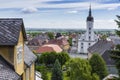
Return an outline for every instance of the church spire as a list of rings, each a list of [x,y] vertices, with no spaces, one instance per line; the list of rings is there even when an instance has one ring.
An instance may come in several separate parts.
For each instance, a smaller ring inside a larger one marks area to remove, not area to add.
[[[89,16],[91,16],[91,5],[90,3],[89,12]]]
[[[94,21],[93,17],[92,16],[91,5],[91,3],[89,9],[89,14],[87,18],[87,21]]]

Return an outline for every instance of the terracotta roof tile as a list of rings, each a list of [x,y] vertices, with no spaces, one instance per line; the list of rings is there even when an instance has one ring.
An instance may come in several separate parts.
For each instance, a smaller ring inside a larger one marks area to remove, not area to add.
[[[38,48],[36,51],[38,53],[51,52],[61,52],[62,50],[58,45],[52,44],[46,44],[48,45],[44,45]]]

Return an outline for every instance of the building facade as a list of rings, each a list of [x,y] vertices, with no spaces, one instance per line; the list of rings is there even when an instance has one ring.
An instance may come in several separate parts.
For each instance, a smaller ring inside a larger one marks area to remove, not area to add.
[[[86,22],[87,28],[85,33],[81,35],[78,39],[78,53],[82,53],[87,54],[88,52],[88,48],[94,44],[98,41],[98,37],[99,36],[95,35],[93,26],[94,24],[94,18],[92,17],[91,6],[90,6],[89,10],[89,14],[86,20]]]
[[[26,39],[26,35],[24,27],[23,21],[22,19],[8,18],[10,19],[5,18],[7,19],[0,19],[0,80],[35,80],[35,74],[34,76],[35,72],[34,66],[36,58],[36,57],[29,49],[24,43],[27,38]]]

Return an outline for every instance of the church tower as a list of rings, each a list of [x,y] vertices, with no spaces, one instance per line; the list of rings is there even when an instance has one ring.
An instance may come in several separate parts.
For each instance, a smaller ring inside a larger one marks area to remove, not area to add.
[[[99,36],[95,35],[93,26],[94,24],[94,19],[92,15],[91,6],[91,4],[89,8],[89,12],[88,16],[86,20],[86,32],[80,36],[80,38],[78,40],[78,53],[87,54],[88,52],[88,48],[97,42],[98,38],[98,37]]]
[[[91,7],[91,6],[90,4],[89,10],[89,14],[86,20],[86,25],[87,23],[86,27],[87,26],[86,36],[86,40],[89,41],[94,41],[94,30],[93,32],[94,19],[92,16]]]

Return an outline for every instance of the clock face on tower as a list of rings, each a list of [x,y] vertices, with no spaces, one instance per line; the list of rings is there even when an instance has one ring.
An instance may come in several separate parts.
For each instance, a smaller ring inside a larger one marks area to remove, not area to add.
[[[22,45],[18,45],[17,48],[17,63],[21,63],[22,61],[22,57],[23,49],[23,45],[21,44]]]

